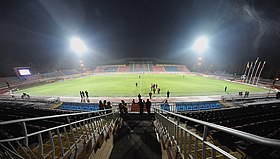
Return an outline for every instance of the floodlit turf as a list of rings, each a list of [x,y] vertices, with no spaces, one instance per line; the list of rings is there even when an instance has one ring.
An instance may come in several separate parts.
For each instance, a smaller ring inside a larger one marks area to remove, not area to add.
[[[90,97],[99,96],[116,97],[133,96],[137,96],[140,92],[142,96],[147,96],[150,91],[150,87],[151,83],[157,83],[161,90],[161,94],[156,94],[156,96],[166,96],[167,89],[171,92],[169,96],[178,96],[201,95],[218,95],[225,94],[224,87],[227,86],[228,93],[236,93],[240,91],[259,92],[263,92],[267,89],[258,88],[236,83],[219,80],[193,75],[165,74],[121,74],[116,74],[114,75],[99,75],[80,78],[52,83],[17,91],[16,94],[21,94],[25,92],[31,95],[42,96],[79,96],[79,91],[83,91],[88,90]],[[136,81],[138,83],[138,87],[135,86]]]

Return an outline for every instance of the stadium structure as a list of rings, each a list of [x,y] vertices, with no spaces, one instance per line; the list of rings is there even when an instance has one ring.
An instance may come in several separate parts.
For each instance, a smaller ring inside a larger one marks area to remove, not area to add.
[[[165,158],[174,159],[193,158],[197,159],[224,158],[268,158],[275,159],[280,158],[280,107],[279,94],[274,89],[278,87],[276,80],[272,81],[262,79],[258,85],[249,85],[253,87],[266,87],[269,93],[251,93],[244,96],[243,92],[229,94],[225,93],[214,96],[152,97],[151,111],[149,114],[147,105],[137,101],[142,97],[94,97],[90,96],[76,97],[52,96],[29,96],[27,92],[23,94],[16,94],[17,90],[21,90],[47,84],[87,77],[117,74],[121,75],[130,74],[170,74],[187,76],[193,75],[216,79],[233,83],[238,83],[248,86],[236,77],[213,72],[205,74],[190,71],[186,65],[152,58],[129,58],[110,64],[97,66],[92,70],[81,70],[71,69],[39,74],[21,75],[14,77],[0,78],[0,106],[0,158],[19,158],[23,159],[36,158],[62,158],[71,159],[78,158],[82,159],[89,158],[111,159],[124,158]],[[105,99],[110,99],[111,103],[104,102]],[[131,102],[135,98],[140,98]],[[124,98],[125,102],[121,103]]]

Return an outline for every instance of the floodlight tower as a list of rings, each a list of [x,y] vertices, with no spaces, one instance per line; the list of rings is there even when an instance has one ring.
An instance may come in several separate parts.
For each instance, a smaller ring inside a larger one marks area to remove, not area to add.
[[[88,52],[88,49],[84,42],[84,40],[83,42],[80,38],[76,37],[73,37],[70,41],[70,46],[71,50],[77,54],[79,55],[76,55],[83,59],[82,56],[83,56],[82,54],[86,52],[87,50]],[[82,71],[85,71],[85,65],[83,61],[83,60],[80,59],[79,62],[79,66]]]
[[[197,64],[196,64],[200,69],[202,65],[202,59],[201,54],[207,50],[208,46],[208,38],[204,36],[200,36],[202,37],[198,37],[195,41],[192,47],[192,50],[198,54],[199,55]]]

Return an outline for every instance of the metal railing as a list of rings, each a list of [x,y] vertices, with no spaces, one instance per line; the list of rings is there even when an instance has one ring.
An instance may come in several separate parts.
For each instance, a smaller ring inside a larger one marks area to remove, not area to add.
[[[84,145],[93,140],[96,142],[97,138],[101,134],[114,124],[114,120],[117,116],[116,112],[118,112],[117,109],[108,109],[99,111],[66,114],[50,116],[22,119],[8,121],[4,121],[0,122],[0,127],[11,125],[8,127],[14,126],[15,128],[20,125],[22,129],[17,131],[22,135],[12,137],[8,137],[0,140],[0,153],[2,150],[2,155],[4,154],[10,158],[54,158],[63,158],[74,153],[77,155],[78,151],[79,145]],[[33,132],[29,129],[28,125],[32,125],[32,122],[37,122],[48,123],[45,121],[50,121],[55,122],[56,120],[59,121],[65,120],[65,123],[61,122],[57,122],[58,126],[54,126],[46,128],[44,128],[41,130]],[[33,140],[33,144],[30,144],[29,140]],[[50,148],[46,149],[47,144]],[[36,152],[32,149],[37,148]],[[1,159],[1,153],[0,156]]]
[[[160,109],[155,108],[155,119],[164,126],[169,134],[175,137],[176,141],[178,141],[178,146],[180,146],[181,150],[185,150],[182,152],[186,158],[198,158],[198,142],[201,142],[202,146],[201,154],[201,158],[204,159],[206,158],[206,146],[211,148],[211,158],[216,158],[217,152],[227,158],[234,159],[238,158],[222,149],[218,146],[213,143],[215,142],[207,141],[208,132],[208,128],[220,131],[243,139],[250,142],[259,144],[264,146],[268,146],[278,148],[280,148],[280,140],[273,139],[262,137],[230,128],[199,120],[188,117],[171,112]],[[187,125],[183,125],[180,121],[181,119],[199,124],[203,126],[203,132],[202,136],[195,132],[187,128]],[[191,145],[194,144],[193,152],[191,146]]]

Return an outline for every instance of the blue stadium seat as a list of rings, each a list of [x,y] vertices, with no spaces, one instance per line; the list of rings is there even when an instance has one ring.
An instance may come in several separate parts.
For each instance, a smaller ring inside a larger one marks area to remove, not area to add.
[[[161,109],[168,111],[170,111],[170,105],[168,104],[161,104]]]
[[[195,104],[195,106],[194,104],[192,110],[198,110],[198,105]]]
[[[208,102],[205,106],[206,110],[207,110],[211,109],[211,107],[209,103]]]
[[[210,104],[211,108],[211,109],[215,109],[216,107],[217,106],[213,103]]]
[[[217,108],[221,108],[221,107],[220,103],[216,103],[215,106]]]

